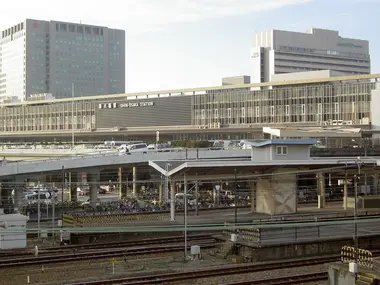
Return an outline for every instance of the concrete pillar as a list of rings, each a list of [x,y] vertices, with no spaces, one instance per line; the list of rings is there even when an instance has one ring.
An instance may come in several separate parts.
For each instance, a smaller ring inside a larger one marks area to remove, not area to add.
[[[318,186],[319,199],[320,199],[318,203],[318,208],[325,208],[325,174],[323,173],[319,173],[317,174],[318,184],[317,182]]]
[[[3,209],[5,214],[9,214],[13,213],[13,206],[12,199],[11,195],[13,187],[13,181],[9,180],[2,180],[1,183],[1,206]]]
[[[348,184],[347,177],[345,177],[344,182],[343,197],[343,207],[345,211],[347,209],[347,205],[348,191]]]
[[[122,197],[122,169],[123,168],[119,167],[118,172],[118,193],[120,200]]]
[[[262,178],[256,181],[256,213],[263,213],[271,215],[278,215],[296,213],[297,211],[296,202],[297,198],[296,197],[297,181],[296,174],[281,174],[280,170],[276,176],[276,171],[272,177]],[[293,170],[289,170],[286,172],[290,172]]]
[[[23,209],[23,188],[25,187],[25,183],[26,177],[20,176],[16,176],[15,178],[13,187],[14,191],[13,203],[15,210],[21,213]]]
[[[137,171],[136,167],[133,167],[133,187],[132,192],[134,196],[137,196],[137,182],[136,184],[137,178]]]
[[[175,221],[175,183],[173,180],[170,184],[170,218],[171,221]]]
[[[90,203],[92,207],[95,207],[98,200],[98,186],[100,173],[87,173],[87,178],[89,182],[90,192]]]
[[[69,172],[68,175],[68,187],[70,192],[69,200],[73,202],[77,202],[78,198],[77,187],[76,183],[73,183],[74,180],[75,182],[75,173],[71,172]]]
[[[373,177],[373,195],[378,195],[378,188],[379,178],[379,174],[374,174]]]
[[[251,212],[254,213],[256,212],[256,183],[253,181],[249,183],[250,189],[250,194],[251,208]]]
[[[161,182],[158,187],[159,193],[159,204],[161,205],[163,202],[163,185]]]
[[[214,184],[213,194],[214,206],[218,207],[219,205],[220,207],[220,198],[221,188],[221,184],[216,184],[215,186]]]

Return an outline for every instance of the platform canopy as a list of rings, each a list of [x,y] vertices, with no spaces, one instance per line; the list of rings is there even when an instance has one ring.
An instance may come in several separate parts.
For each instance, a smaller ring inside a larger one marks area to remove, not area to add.
[[[332,158],[328,159],[320,159],[281,161],[269,161],[265,162],[233,160],[220,160],[176,161],[149,161],[149,165],[158,171],[163,175],[179,181],[185,173],[188,179],[205,180],[211,180],[230,179],[237,175],[241,178],[244,177],[249,178],[260,177],[280,168],[285,174],[288,169],[298,169],[300,173],[307,173],[311,171],[332,172],[341,172],[347,167],[355,172],[359,161],[362,166],[369,166],[373,167],[378,165],[378,160],[369,158],[370,159],[340,158]],[[277,171],[277,175],[280,173]]]

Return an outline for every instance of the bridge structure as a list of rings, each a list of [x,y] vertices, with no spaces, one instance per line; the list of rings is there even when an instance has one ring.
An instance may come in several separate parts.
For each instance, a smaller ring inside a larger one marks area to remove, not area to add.
[[[372,177],[374,188],[377,192],[378,178],[378,161],[377,157],[369,158],[310,158],[310,147],[316,142],[308,140],[269,140],[253,144],[251,149],[213,150],[202,149],[167,152],[152,151],[145,154],[137,153],[129,155],[109,154],[92,155],[76,157],[47,159],[35,161],[8,163],[0,167],[0,180],[3,186],[1,191],[11,191],[12,185],[19,185],[28,177],[34,177],[40,175],[56,175],[68,183],[72,200],[76,195],[75,180],[79,181],[84,172],[89,183],[91,204],[95,205],[98,198],[96,185],[100,182],[100,172],[105,169],[113,169],[118,171],[118,183],[117,190],[121,198],[127,194],[126,177],[132,173],[132,190],[130,194],[138,196],[139,192],[137,175],[139,171],[154,171],[166,180],[166,184],[159,189],[163,199],[171,204],[171,218],[174,219],[176,184],[181,183],[186,194],[190,183],[197,188],[198,182],[206,181],[211,182],[232,181],[236,192],[236,181],[249,181],[251,200],[251,211],[273,215],[293,213],[297,212],[297,175],[302,174],[314,174],[318,184],[318,190],[320,197],[319,208],[325,208],[325,192],[327,176],[332,173],[336,176],[341,177],[344,182],[344,199],[343,206],[347,209],[348,189],[348,181],[353,179],[360,169]],[[22,190],[15,188],[15,206],[20,207],[22,200]],[[220,195],[220,189],[215,189],[215,195]]]

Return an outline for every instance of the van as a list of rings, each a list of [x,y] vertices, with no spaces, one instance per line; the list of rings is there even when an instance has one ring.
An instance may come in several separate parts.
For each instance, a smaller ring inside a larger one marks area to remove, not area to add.
[[[137,143],[139,144],[123,145],[119,148],[119,152],[123,154],[140,153],[147,153],[148,151],[148,147],[146,143]]]

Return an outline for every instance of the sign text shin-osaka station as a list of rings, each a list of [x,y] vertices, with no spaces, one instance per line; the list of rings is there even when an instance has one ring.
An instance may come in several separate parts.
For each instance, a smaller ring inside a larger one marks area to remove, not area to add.
[[[148,101],[149,102],[146,101],[142,102],[137,102],[119,103],[103,103],[99,104],[99,109],[106,109],[123,108],[128,108],[143,107],[147,107],[154,106],[154,102]]]

